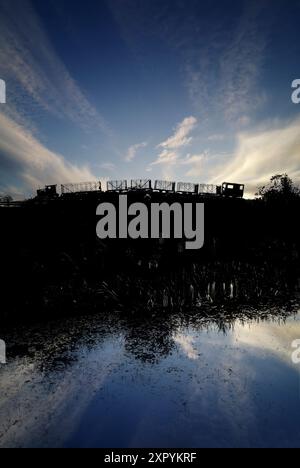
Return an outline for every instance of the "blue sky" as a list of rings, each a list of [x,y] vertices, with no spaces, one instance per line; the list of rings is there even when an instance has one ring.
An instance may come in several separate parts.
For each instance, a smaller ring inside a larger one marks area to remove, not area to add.
[[[264,0],[209,0],[88,0],[82,1],[60,0],[0,0],[0,78],[5,80],[7,89],[7,104],[0,104],[0,191],[20,197],[34,193],[35,189],[45,184],[121,178],[158,178],[205,183],[220,183],[226,180],[246,184],[248,195],[252,194],[275,173],[287,172],[296,182],[300,183],[300,106],[291,102],[291,82],[300,77],[300,44],[299,37],[300,1]]]

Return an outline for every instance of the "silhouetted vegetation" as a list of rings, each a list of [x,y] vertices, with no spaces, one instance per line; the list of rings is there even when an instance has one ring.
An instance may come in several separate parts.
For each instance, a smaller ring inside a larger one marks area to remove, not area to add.
[[[6,204],[10,204],[13,200],[13,198],[9,195],[1,195],[0,193],[0,203]]]
[[[205,247],[198,251],[185,251],[183,241],[173,240],[112,240],[100,241],[96,236],[96,208],[100,201],[118,202],[118,194],[104,192],[99,195],[73,199],[57,199],[40,202],[32,200],[19,207],[0,208],[1,224],[1,255],[3,276],[1,302],[1,320],[14,320],[40,319],[65,315],[112,310],[141,314],[171,310],[180,311],[197,309],[200,313],[207,314],[212,305],[225,304],[246,304],[283,302],[292,297],[299,288],[300,230],[298,220],[300,204],[299,192],[288,177],[284,175],[272,178],[270,186],[260,189],[260,198],[251,200],[210,197],[195,199],[205,203]],[[190,198],[183,195],[153,193],[146,201],[179,201],[183,203]],[[143,192],[128,193],[129,201],[145,201]]]
[[[261,197],[265,201],[272,202],[279,201],[284,201],[288,202],[292,200],[296,199],[300,197],[300,191],[299,187],[295,186],[291,178],[286,174],[279,174],[272,177],[269,184],[265,186],[260,187],[258,192],[256,195]]]

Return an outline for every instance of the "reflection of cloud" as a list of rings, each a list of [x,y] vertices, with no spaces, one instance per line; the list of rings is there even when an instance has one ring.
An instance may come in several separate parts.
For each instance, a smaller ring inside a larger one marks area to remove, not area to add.
[[[218,168],[214,168],[214,175],[211,179],[211,183],[216,183],[227,180],[246,184],[246,190],[250,196],[256,192],[259,185],[265,185],[273,174],[286,172],[295,182],[300,183],[300,120],[296,119],[293,121],[285,124],[270,126],[264,129],[253,132],[241,133],[238,136],[238,142],[237,147],[233,158]]]
[[[81,421],[82,416],[91,403],[94,395],[100,391],[105,382],[113,371],[119,365],[123,350],[122,345],[116,341],[116,345],[110,346],[105,342],[85,355],[80,356],[80,361],[73,363],[61,373],[59,380],[55,372],[48,374],[43,372],[43,379],[39,371],[39,365],[44,364],[37,361],[33,364],[28,364],[26,359],[12,363],[13,368],[7,366],[1,378],[1,384],[3,391],[1,398],[0,439],[0,447],[8,447],[18,445],[25,447],[38,446],[56,447],[63,446]],[[88,381],[90,385],[82,385],[83,381]],[[108,347],[110,353],[104,353]],[[58,431],[57,423],[58,419],[60,422]],[[64,417],[67,410],[68,418]],[[73,410],[69,412],[70,404]]]
[[[174,335],[173,339],[175,343],[177,343],[181,347],[183,351],[189,359],[195,360],[199,358],[197,351],[194,347],[193,344],[194,340],[193,336],[189,335],[186,335],[179,333],[175,335]]]
[[[292,362],[291,356],[293,350],[291,346],[294,339],[298,339],[300,335],[300,325],[299,320],[294,321],[288,320],[284,326],[275,323],[265,322],[267,323],[262,322],[258,324],[252,323],[251,328],[238,322],[235,325],[232,338],[233,342],[238,342],[240,346],[247,346],[270,352],[270,353],[275,354],[277,358],[284,361],[294,367],[296,367]]]
[[[77,166],[66,161],[62,156],[51,151],[44,146],[28,131],[26,131],[6,117],[0,114],[0,150],[1,156],[0,167],[0,171],[5,174],[8,178],[12,175],[22,179],[27,190],[31,191],[44,184],[53,183],[76,182],[87,180],[94,180],[95,176],[91,172],[87,166]],[[9,190],[9,187],[2,185],[1,190],[5,191]]]

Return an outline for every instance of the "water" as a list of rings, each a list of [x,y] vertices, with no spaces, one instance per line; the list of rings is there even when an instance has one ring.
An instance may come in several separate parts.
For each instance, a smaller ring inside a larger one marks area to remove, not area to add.
[[[194,312],[190,315],[160,313],[139,317],[129,314],[125,317],[120,313],[73,318],[19,329],[5,334],[8,364],[0,366],[0,447],[210,447],[243,447],[300,446],[300,366],[292,363],[292,341],[300,338],[300,311],[297,303],[292,314],[281,309],[249,311],[229,315],[222,309],[216,308],[208,318]]]

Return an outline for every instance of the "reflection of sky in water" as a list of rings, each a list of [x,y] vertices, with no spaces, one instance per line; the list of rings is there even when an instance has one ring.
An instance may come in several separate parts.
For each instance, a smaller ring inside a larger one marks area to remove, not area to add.
[[[247,322],[235,321],[227,333],[221,332],[215,324],[201,328],[176,321],[164,330],[162,323],[152,329],[151,320],[143,326],[133,323],[98,323],[96,317],[90,321],[82,319],[67,321],[63,332],[60,325],[58,333],[54,326],[46,330],[37,328],[33,329],[27,339],[30,344],[24,351],[17,350],[6,366],[0,369],[1,394],[0,403],[0,446],[68,446],[141,447],[260,446],[300,446],[300,367],[291,362],[291,342],[300,337],[300,315],[285,322]]]

